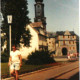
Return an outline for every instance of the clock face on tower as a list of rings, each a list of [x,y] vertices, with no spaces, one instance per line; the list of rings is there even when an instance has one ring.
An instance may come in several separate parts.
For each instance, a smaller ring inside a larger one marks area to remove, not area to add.
[[[41,14],[41,6],[42,5],[38,4],[36,6],[36,12],[37,16],[40,16]]]

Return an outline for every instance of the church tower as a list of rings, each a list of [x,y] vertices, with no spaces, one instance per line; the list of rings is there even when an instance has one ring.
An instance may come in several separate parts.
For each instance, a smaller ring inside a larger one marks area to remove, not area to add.
[[[43,0],[35,0],[35,2],[36,2],[34,6],[35,6],[35,15],[34,22],[42,22],[42,23],[44,27],[45,32],[46,30],[46,17],[44,15],[44,7]]]

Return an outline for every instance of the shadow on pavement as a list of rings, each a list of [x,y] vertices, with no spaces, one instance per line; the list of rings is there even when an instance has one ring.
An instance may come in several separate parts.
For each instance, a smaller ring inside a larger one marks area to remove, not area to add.
[[[79,80],[79,71],[78,73],[72,76],[69,80]]]
[[[47,79],[50,80],[69,80],[67,79],[58,79],[50,78],[52,79]]]
[[[47,80],[79,80],[79,71],[78,73],[74,75],[68,79],[59,79],[51,78]]]

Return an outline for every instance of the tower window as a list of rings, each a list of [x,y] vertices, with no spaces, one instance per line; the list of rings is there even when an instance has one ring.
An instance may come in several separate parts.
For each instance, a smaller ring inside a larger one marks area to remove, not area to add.
[[[41,21],[41,19],[38,19],[38,21]]]

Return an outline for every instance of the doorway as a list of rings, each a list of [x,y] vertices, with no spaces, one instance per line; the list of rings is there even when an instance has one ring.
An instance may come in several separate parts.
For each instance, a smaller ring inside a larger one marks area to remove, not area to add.
[[[62,50],[62,54],[65,55],[67,55],[67,48],[63,48]]]

